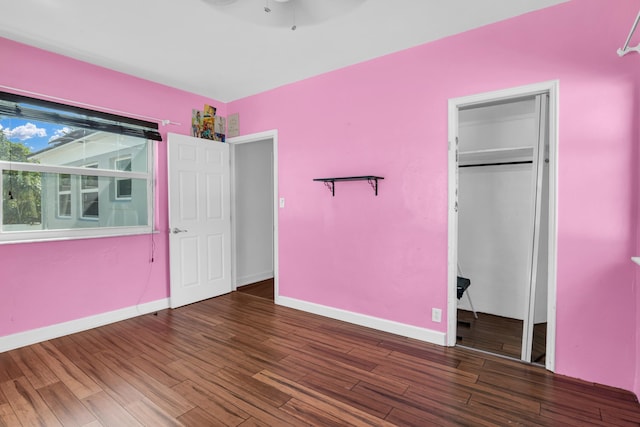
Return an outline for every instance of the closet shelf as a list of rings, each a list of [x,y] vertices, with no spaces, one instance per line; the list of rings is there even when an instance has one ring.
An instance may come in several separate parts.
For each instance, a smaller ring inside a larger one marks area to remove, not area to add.
[[[335,183],[342,181],[357,181],[366,180],[371,186],[374,190],[376,197],[378,194],[378,180],[384,179],[383,177],[369,175],[369,176],[338,177],[326,178],[317,178],[312,180],[315,181],[323,182],[327,188],[331,191],[333,197],[335,195]]]
[[[505,148],[495,149],[491,149],[468,151],[462,151],[458,153],[459,166],[463,167],[468,166],[488,164],[528,163],[533,161],[533,147],[530,146],[526,147]]]

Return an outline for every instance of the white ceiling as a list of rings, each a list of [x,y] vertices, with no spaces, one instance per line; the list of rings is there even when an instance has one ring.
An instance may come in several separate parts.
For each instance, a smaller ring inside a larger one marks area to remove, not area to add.
[[[566,1],[558,0],[368,0],[345,14],[311,26],[299,21],[296,31],[291,31],[289,24],[275,27],[241,19],[212,4],[213,0],[0,0],[0,36],[215,99],[227,102],[333,70]],[[252,5],[261,13],[267,0],[237,0]],[[327,0],[291,0],[302,2],[313,2],[315,7]],[[10,64],[10,58],[2,58],[5,64]]]

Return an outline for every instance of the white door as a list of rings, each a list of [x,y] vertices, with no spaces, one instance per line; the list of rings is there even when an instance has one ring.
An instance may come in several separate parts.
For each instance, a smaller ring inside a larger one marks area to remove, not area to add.
[[[230,185],[229,145],[176,134],[169,134],[168,143],[169,217],[170,279],[170,306],[174,308],[231,292],[231,268]]]
[[[547,301],[536,298],[540,285],[544,285],[546,295],[547,284],[545,278],[538,277],[540,265],[541,251],[548,251],[541,243],[547,242],[548,236],[540,236],[542,222],[547,220],[544,216],[549,214],[541,209],[549,204],[543,201],[542,194],[548,195],[548,191],[544,191],[543,185],[545,158],[545,148],[547,144],[547,134],[548,94],[536,96],[537,128],[537,140],[534,148],[532,193],[533,197],[532,203],[534,211],[532,216],[533,222],[532,226],[533,230],[531,241],[531,265],[529,287],[529,291],[526,299],[527,309],[523,324],[523,335],[521,351],[521,359],[528,362],[532,362],[532,355],[534,328],[536,317],[536,312],[543,312],[546,324]]]

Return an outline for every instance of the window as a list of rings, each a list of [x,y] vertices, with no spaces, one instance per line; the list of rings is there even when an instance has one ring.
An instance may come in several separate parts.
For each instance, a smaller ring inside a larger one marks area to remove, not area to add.
[[[116,178],[115,181],[115,200],[130,200],[132,196],[132,179]],[[131,171],[131,156],[120,158],[115,160],[115,169],[122,171]]]
[[[83,175],[81,178],[81,218],[86,219],[99,219],[99,176],[93,176]],[[86,165],[85,167],[92,168],[98,168],[98,164],[96,163],[90,165]]]
[[[71,217],[71,174],[58,174],[58,217]]]
[[[153,207],[153,143],[148,137],[158,139],[152,131],[145,128],[141,131],[134,125],[118,122],[113,127],[102,112],[93,117],[87,109],[83,116],[77,112],[62,111],[45,106],[34,105],[3,99],[4,93],[0,92],[0,187],[3,202],[0,208],[0,243],[7,242],[94,237],[148,233],[152,231]],[[88,128],[98,121],[98,128]],[[70,121],[79,126],[69,126]]]

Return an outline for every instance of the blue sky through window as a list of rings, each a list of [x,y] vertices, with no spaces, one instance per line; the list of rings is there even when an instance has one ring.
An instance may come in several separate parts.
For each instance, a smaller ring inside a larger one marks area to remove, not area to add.
[[[0,117],[0,132],[3,132],[9,141],[22,144],[29,148],[32,153],[39,151],[50,146],[49,142],[73,130],[73,128],[63,125],[51,123],[35,121],[31,119],[22,119],[15,117]]]

